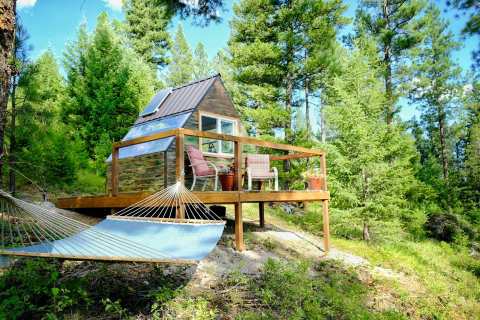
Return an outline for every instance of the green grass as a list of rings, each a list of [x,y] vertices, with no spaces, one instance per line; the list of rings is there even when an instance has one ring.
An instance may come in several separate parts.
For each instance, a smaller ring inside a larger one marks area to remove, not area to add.
[[[381,241],[369,243],[359,240],[351,240],[339,237],[336,228],[345,229],[344,217],[339,217],[334,213],[331,218],[332,243],[335,248],[363,257],[373,265],[394,270],[403,276],[399,278],[386,279],[386,286],[398,296],[396,303],[407,314],[412,318],[425,319],[476,319],[480,313],[480,260],[471,256],[467,248],[460,245],[450,244],[429,240],[411,241],[406,237],[390,230],[391,235],[383,236]],[[321,211],[318,205],[313,204],[309,208],[309,212],[302,215],[288,215],[277,209],[273,209],[266,206],[267,221],[275,221],[275,224],[288,226],[290,228],[299,228],[317,235],[322,235],[322,226]],[[248,214],[255,216],[255,208],[251,208]]]
[[[442,319],[473,319],[480,314],[480,279],[474,274],[478,268],[478,260],[470,256],[465,248],[452,246],[447,244],[430,241],[411,242],[407,241],[377,245],[369,245],[364,242],[340,239],[335,239],[333,243],[336,247],[366,258],[370,263],[404,273],[407,279],[413,279],[410,283],[403,283],[397,287],[407,303],[413,305],[418,317],[428,317]]]

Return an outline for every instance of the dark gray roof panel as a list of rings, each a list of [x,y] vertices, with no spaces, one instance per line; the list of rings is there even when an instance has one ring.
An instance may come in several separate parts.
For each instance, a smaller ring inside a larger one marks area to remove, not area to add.
[[[162,102],[155,113],[138,118],[135,124],[146,122],[155,119],[183,112],[190,111],[196,108],[212,85],[219,76],[219,74],[211,77],[193,82],[173,89],[166,99]]]

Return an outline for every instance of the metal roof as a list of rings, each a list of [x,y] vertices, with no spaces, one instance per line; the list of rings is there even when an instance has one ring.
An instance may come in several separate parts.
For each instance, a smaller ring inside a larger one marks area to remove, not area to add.
[[[159,118],[183,112],[190,111],[196,108],[212,85],[220,75],[219,74],[190,83],[179,87],[173,88],[171,92],[166,99],[163,100],[155,113],[145,116],[141,116],[136,120],[135,125]]]

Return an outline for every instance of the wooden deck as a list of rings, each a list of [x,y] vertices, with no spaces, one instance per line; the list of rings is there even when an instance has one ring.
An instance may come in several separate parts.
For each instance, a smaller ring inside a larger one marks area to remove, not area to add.
[[[329,200],[329,193],[326,191],[267,191],[253,192],[239,191],[227,191],[217,192],[212,191],[208,192],[193,192],[204,204],[224,204],[247,203],[272,202],[293,202],[316,201]],[[78,197],[59,198],[56,204],[58,208],[65,209],[92,209],[96,208],[109,209],[118,209],[127,207],[142,200],[152,193],[120,193],[115,196],[109,195],[105,195]]]
[[[313,202],[317,201],[322,203],[324,246],[326,253],[329,249],[329,194],[327,186],[326,156],[324,151],[308,148],[270,142],[248,137],[243,137],[220,134],[209,132],[178,128],[130,140],[114,143],[112,150],[111,193],[107,195],[61,198],[57,200],[57,207],[65,209],[121,209],[139,201],[152,194],[143,192],[131,193],[119,193],[119,149],[125,147],[169,137],[175,137],[176,173],[176,181],[184,183],[185,179],[184,144],[185,136],[205,138],[226,141],[231,141],[234,145],[234,187],[234,191],[226,191],[194,192],[201,202],[208,204],[233,204],[235,213],[235,248],[240,251],[244,250],[242,207],[242,203],[259,203],[259,219],[261,228],[265,223],[264,210],[265,202]],[[285,155],[274,155],[270,156],[270,161],[290,161],[297,159],[316,157],[320,158],[321,171],[323,178],[323,191],[244,191],[243,186],[242,156],[244,145],[252,145],[258,148],[270,148],[284,151]],[[180,208],[177,212],[176,219],[181,219],[183,210]]]

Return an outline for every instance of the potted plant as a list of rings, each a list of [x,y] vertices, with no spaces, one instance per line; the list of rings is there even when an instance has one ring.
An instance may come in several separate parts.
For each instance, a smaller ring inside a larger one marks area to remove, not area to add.
[[[232,191],[234,186],[234,178],[235,174],[233,166],[229,165],[230,166],[219,168],[219,179],[222,187],[222,191]]]
[[[315,168],[315,169],[308,170],[305,174],[306,179],[308,184],[308,189],[311,190],[324,190],[324,175],[320,172],[319,168]]]

